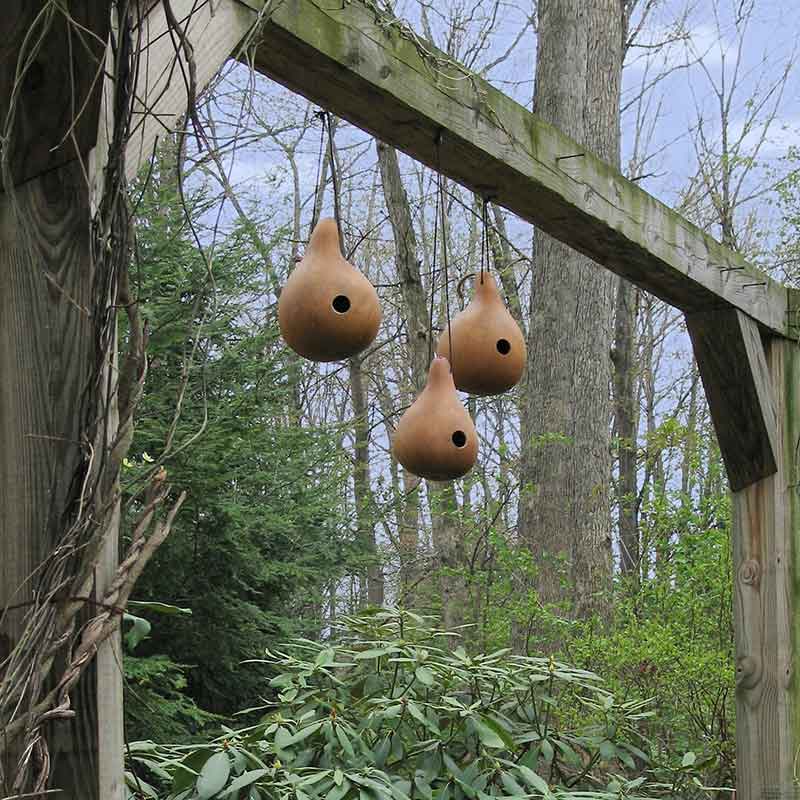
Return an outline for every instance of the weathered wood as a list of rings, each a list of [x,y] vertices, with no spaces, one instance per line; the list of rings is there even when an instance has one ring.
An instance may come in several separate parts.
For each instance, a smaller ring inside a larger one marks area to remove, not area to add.
[[[132,135],[126,151],[126,171],[128,179],[133,179],[141,165],[151,158],[158,138],[174,131],[176,123],[184,117],[187,109],[189,72],[185,54],[178,41],[169,35],[164,6],[160,2],[143,19],[141,26],[141,65],[132,115]],[[201,92],[217,74],[220,68],[253,25],[256,15],[253,10],[231,0],[214,3],[199,3],[195,0],[172,0],[171,7],[184,35],[194,48],[196,91]]]
[[[448,64],[447,58],[428,44],[389,25],[361,2],[316,4],[313,0],[285,0],[272,6],[255,54],[256,69],[466,186],[491,195],[493,200],[604,266],[686,312],[734,307],[754,318],[765,330],[790,336],[787,290],[622,176],[620,172],[489,85],[486,81]],[[254,9],[263,8],[264,0],[239,0]]]
[[[758,326],[742,312],[734,310],[689,313],[685,317],[732,491],[737,491],[752,483],[776,472],[778,459],[777,427],[774,396]]]
[[[88,311],[91,297],[91,276],[89,268],[88,199],[85,177],[79,164],[75,161],[27,182],[16,191],[15,198],[32,234],[33,253],[12,210],[10,196],[0,195],[0,376],[0,527],[0,608],[29,601],[36,581],[35,571],[60,534],[70,483],[82,456],[79,438],[86,384],[91,367],[92,326]],[[93,763],[98,740],[87,717],[93,717],[96,697],[89,706],[80,706],[82,734],[59,737],[53,753],[55,773],[67,798],[99,798],[85,767]],[[7,650],[14,645],[20,632],[24,608],[7,614],[0,636]]]
[[[110,23],[110,4],[79,0],[66,6],[48,4],[53,26],[19,94],[11,167],[16,187],[13,196],[0,194],[0,444],[0,606],[20,604],[21,608],[8,614],[0,631],[0,658],[12,648],[21,632],[25,610],[38,582],[37,569],[63,533],[76,470],[86,455],[80,442],[89,380],[94,366],[90,218],[99,201],[109,119],[105,113],[110,87],[100,70]],[[118,635],[102,645],[95,661],[72,692],[76,718],[47,726],[51,762],[51,784],[66,800],[120,800],[124,797],[121,654]],[[14,3],[20,7],[0,25],[13,31],[12,43],[3,49],[0,67],[0,116],[8,113],[20,41],[45,3]],[[112,535],[96,569],[92,596],[101,600],[105,587],[117,569],[118,543]],[[70,26],[65,22],[65,7],[73,17]]]
[[[85,154],[95,145],[102,78],[102,66],[110,16],[109,4],[92,0],[72,0],[68,5],[69,21],[63,4],[46,3],[41,0],[5,0],[0,28],[0,135],[4,130],[12,102],[16,108],[8,160],[14,183],[18,184]],[[22,49],[26,65],[30,54],[35,56],[22,75],[18,63]],[[68,63],[51,55],[62,52],[75,54]],[[34,44],[44,34],[41,44],[33,55]]]
[[[743,800],[798,797],[795,782],[797,753],[800,746],[800,714],[796,670],[796,650],[798,639],[798,618],[796,604],[798,564],[800,557],[800,518],[797,500],[798,480],[797,438],[800,431],[796,390],[800,379],[800,349],[796,344],[775,339],[766,346],[769,377],[776,401],[777,434],[777,473],[733,494],[734,608],[737,690],[737,797]]]

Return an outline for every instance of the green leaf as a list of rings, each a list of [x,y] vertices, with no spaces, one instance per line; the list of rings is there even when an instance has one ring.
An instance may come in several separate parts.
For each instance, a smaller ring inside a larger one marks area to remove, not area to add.
[[[550,790],[547,783],[544,779],[531,769],[523,765],[519,764],[516,767],[518,772],[526,783],[538,792],[540,792],[546,796],[550,796]]]
[[[480,718],[473,716],[472,721],[481,742],[486,748],[504,749],[506,744],[496,731],[495,731]]]
[[[275,734],[274,741],[275,747],[282,750],[292,745],[292,735],[286,727],[280,725]]]
[[[694,765],[696,761],[696,756],[694,752],[689,751],[684,754],[682,761],[682,767],[686,768]]]
[[[600,743],[599,750],[601,757],[607,761],[614,759],[617,755],[617,749],[614,744],[614,743],[607,739]]]
[[[134,650],[139,643],[148,637],[151,631],[151,625],[149,621],[141,617],[126,613],[123,614],[123,621],[132,625],[131,629],[125,634],[125,640],[130,650]]]
[[[381,740],[373,752],[373,756],[376,766],[383,768],[391,750],[391,736],[387,736]]]
[[[339,784],[335,784],[329,791],[326,796],[326,800],[342,800],[348,793],[351,787],[350,781],[345,778]]]
[[[241,789],[251,785],[268,773],[267,769],[259,769],[246,772],[234,780],[231,784],[220,796],[220,798],[227,797]]]
[[[357,653],[354,657],[355,660],[364,660],[377,658],[397,652],[397,648],[393,646],[368,649]]]
[[[197,780],[196,789],[198,796],[198,800],[209,800],[216,795],[225,787],[230,775],[230,760],[226,752],[217,752],[209,758],[204,765]]]
[[[426,800],[432,800],[432,791],[430,786],[424,778],[423,776],[417,775],[414,779],[414,784],[420,795]]]
[[[340,744],[347,755],[351,759],[355,757],[355,754],[351,743],[342,725],[336,725],[336,734]]]
[[[513,751],[515,746],[513,739],[506,729],[501,726],[497,721],[488,716],[482,715],[481,717],[481,721],[499,736],[503,742],[506,749]]]
[[[434,685],[435,677],[433,673],[428,667],[420,666],[415,671],[415,676],[418,681],[425,686],[430,687]]]
[[[527,794],[516,780],[507,772],[503,772],[500,776],[503,785],[510,795],[519,797]]]
[[[189,608],[180,607],[175,605],[153,601],[137,601],[129,600],[127,604],[129,607],[145,611],[167,615],[178,615],[191,616],[193,611]]]
[[[574,749],[567,743],[561,740],[554,740],[555,745],[563,754],[565,763],[575,767],[582,767],[582,759]]]
[[[315,733],[321,728],[325,721],[326,720],[321,720],[305,727],[301,729],[289,737],[288,741],[288,747],[306,739]],[[279,745],[282,749],[287,746],[287,745]]]
[[[443,751],[443,761],[449,773],[453,778],[458,779],[462,778],[462,771],[449,754],[445,751]]]
[[[178,763],[175,766],[172,785],[172,793],[175,795],[195,786],[196,780],[204,764],[208,761],[212,754],[209,749],[202,748],[191,752],[187,755]]]
[[[441,734],[438,728],[423,712],[419,705],[413,701],[409,701],[407,705],[408,710],[412,717],[432,733],[437,736]]]
[[[341,769],[337,768],[334,772],[333,777],[334,784],[337,786],[341,786],[344,778],[344,775]]]

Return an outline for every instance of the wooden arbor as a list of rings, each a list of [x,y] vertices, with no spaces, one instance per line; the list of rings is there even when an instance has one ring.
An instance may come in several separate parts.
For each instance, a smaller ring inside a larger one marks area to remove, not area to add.
[[[800,763],[800,691],[794,678],[800,611],[796,606],[800,535],[796,495],[800,421],[795,396],[800,370],[798,292],[773,281],[623,177],[582,147],[481,80],[455,65],[408,30],[380,18],[368,0],[325,4],[312,0],[171,0],[171,5],[195,51],[197,86],[204,86],[247,34],[256,29],[254,65],[263,73],[466,186],[491,196],[502,206],[684,312],[733,492],[734,524],[738,798],[745,800],[797,797],[795,763]],[[147,66],[138,83],[140,125],[128,148],[128,174],[151,153],[155,136],[186,109],[186,92],[173,48],[165,42],[163,5],[139,0],[145,19]],[[0,459],[19,444],[13,465],[4,461],[5,475],[23,466],[42,477],[41,456],[12,438],[7,420],[40,393],[44,380],[19,381],[15,342],[37,332],[41,319],[13,317],[7,286],[17,280],[11,250],[0,247],[0,310],[0,348],[3,381],[20,386],[18,394],[0,392]],[[35,563],[36,542],[45,547],[40,521],[18,518],[5,502],[0,509],[0,604],[6,603]],[[113,708],[108,726],[119,729],[119,690],[98,685],[97,706]],[[102,799],[121,797],[118,781],[92,777]],[[45,167],[20,177],[17,193],[35,192]],[[51,478],[45,476],[30,491],[48,495]],[[78,241],[83,231],[76,220],[70,234]],[[35,299],[47,289],[27,286]],[[9,91],[0,74],[0,92]]]

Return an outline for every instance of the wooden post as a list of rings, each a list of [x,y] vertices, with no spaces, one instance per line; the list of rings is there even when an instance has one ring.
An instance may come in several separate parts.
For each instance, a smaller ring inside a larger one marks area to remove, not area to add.
[[[79,160],[86,160],[96,142],[101,101],[101,70],[110,17],[108,4],[79,0],[69,3],[70,16],[80,32],[81,45],[63,10],[55,9],[44,44],[29,68],[14,101],[18,53],[31,32],[41,36],[44,3],[14,0],[0,23],[0,122],[4,124],[13,101],[16,105],[10,164],[14,188],[0,195],[0,507],[0,607],[19,606],[5,616],[0,631],[0,661],[15,646],[38,579],[36,571],[63,533],[74,476],[82,460],[81,427],[95,358],[90,241],[91,202],[90,183]],[[73,697],[76,719],[52,723],[47,728],[52,763],[50,784],[67,800],[120,800],[123,796],[122,688],[119,639],[113,637],[102,646],[95,664],[83,677]],[[100,597],[117,564],[117,540],[112,536],[96,571],[93,594]],[[76,107],[83,110],[77,126],[71,125]],[[5,774],[15,774],[9,762]]]
[[[110,84],[99,75],[109,23],[109,4],[88,0],[70,0],[69,12],[82,31],[78,45],[62,11],[56,8],[52,28],[19,93],[10,163],[14,188],[13,196],[0,193],[0,582],[0,608],[20,606],[6,615],[0,628],[0,662],[14,647],[22,628],[25,609],[36,588],[36,571],[62,533],[71,481],[81,460],[80,427],[94,359],[90,221],[99,204],[111,124]],[[124,797],[121,650],[118,634],[102,645],[93,664],[73,690],[74,721],[53,723],[47,729],[52,761],[51,784],[65,800],[120,800]],[[128,178],[151,153],[157,137],[186,111],[185,56],[167,34],[164,6],[143,0],[141,64],[134,108],[134,134],[126,150]],[[172,0],[171,8],[198,56],[197,90],[204,88],[253,23],[253,11],[236,3],[198,4],[192,0]],[[14,93],[19,52],[45,1],[13,0],[0,25],[0,126],[5,122]],[[100,600],[118,562],[118,541],[112,536],[96,568],[93,596]],[[112,387],[109,412],[113,429],[116,395]],[[15,202],[27,224],[24,230],[14,212]],[[78,124],[72,127],[74,109],[82,109]]]
[[[733,493],[734,613],[736,640],[737,725],[737,800],[794,800],[800,796],[800,692],[797,681],[796,651],[800,626],[796,595],[800,573],[800,517],[797,499],[798,485],[798,437],[800,430],[798,395],[800,376],[800,345],[777,337],[766,344],[766,356],[777,421],[777,472]]]
[[[797,798],[797,763],[800,738],[798,691],[794,679],[794,651],[798,622],[794,596],[800,555],[800,518],[797,505],[799,431],[797,382],[800,377],[800,345],[777,336],[762,343],[756,323],[738,311],[718,310],[686,315],[686,319],[732,491],[734,588],[734,621],[736,644],[737,752],[737,800],[786,800]]]

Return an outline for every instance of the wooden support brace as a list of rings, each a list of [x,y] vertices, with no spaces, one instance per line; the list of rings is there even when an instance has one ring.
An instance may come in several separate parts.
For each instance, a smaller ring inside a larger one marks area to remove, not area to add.
[[[719,310],[686,314],[685,317],[732,491],[736,491],[777,471],[777,427],[774,397],[759,329],[754,321],[738,310]]]
[[[135,176],[140,166],[152,156],[158,138],[175,130],[176,123],[182,120],[187,110],[189,83],[189,70],[185,52],[179,41],[169,33],[164,6],[159,2],[144,19],[141,25],[142,59],[133,110],[132,135],[126,151],[126,172],[129,180]],[[194,52],[196,91],[201,92],[218,73],[221,67],[253,25],[256,15],[252,10],[232,0],[219,3],[199,3],[195,0],[171,0],[171,7],[185,37]]]

